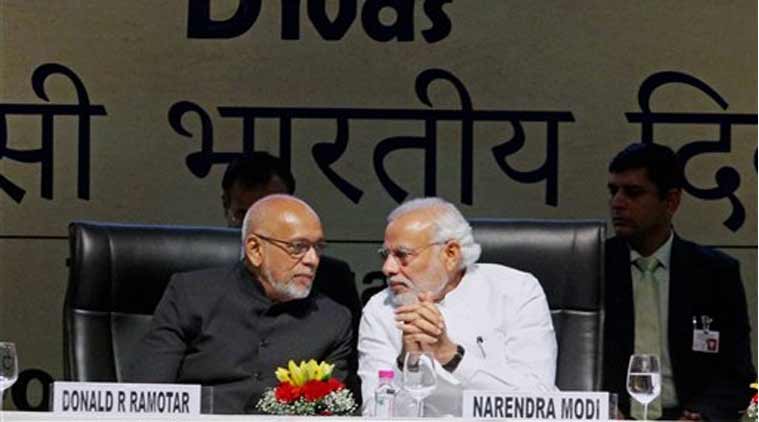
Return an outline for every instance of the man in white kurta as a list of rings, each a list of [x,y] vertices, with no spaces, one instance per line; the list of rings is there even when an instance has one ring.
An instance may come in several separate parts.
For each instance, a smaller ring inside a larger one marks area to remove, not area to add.
[[[530,274],[500,265],[476,263],[480,250],[471,235],[471,228],[455,207],[436,197],[407,202],[391,213],[381,253],[385,259],[383,267],[389,287],[372,298],[364,309],[359,332],[359,374],[362,379],[364,414],[371,415],[374,409],[373,393],[378,383],[377,372],[382,369],[395,370],[395,384],[401,389],[401,370],[398,363],[403,361],[406,351],[419,350],[430,352],[439,363],[437,367],[437,388],[425,401],[425,416],[461,415],[461,394],[463,390],[526,391],[554,390],[557,347],[549,310],[544,293],[537,280]]]

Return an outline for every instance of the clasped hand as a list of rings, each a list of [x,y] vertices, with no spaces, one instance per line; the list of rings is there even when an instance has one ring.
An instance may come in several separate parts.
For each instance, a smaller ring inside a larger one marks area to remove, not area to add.
[[[400,355],[401,360],[407,352],[420,351],[431,353],[438,362],[445,364],[453,358],[457,349],[456,344],[448,337],[444,318],[432,299],[432,293],[425,292],[418,295],[419,302],[411,305],[404,305],[395,309],[396,326],[402,331],[402,338],[403,348]]]

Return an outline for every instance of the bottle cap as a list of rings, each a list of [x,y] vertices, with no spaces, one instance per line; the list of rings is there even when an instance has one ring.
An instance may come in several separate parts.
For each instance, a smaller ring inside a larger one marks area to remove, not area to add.
[[[393,379],[394,377],[394,371],[392,370],[380,370],[378,371],[379,377],[380,379],[385,378],[389,379]]]

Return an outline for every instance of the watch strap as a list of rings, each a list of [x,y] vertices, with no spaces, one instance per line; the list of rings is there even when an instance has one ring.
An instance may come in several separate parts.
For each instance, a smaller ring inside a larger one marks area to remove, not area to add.
[[[454,372],[457,368],[462,360],[465,353],[465,349],[460,345],[457,344],[456,352],[451,360],[441,366],[448,372]]]

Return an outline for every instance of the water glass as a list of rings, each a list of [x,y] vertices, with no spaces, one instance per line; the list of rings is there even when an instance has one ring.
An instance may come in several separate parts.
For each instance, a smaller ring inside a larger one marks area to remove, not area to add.
[[[643,405],[643,418],[647,421],[647,412],[648,404],[657,398],[661,391],[661,384],[659,360],[657,356],[648,354],[635,354],[630,357],[627,376],[627,391],[632,397]]]
[[[436,367],[436,362],[430,353],[416,351],[418,352],[407,352],[404,360],[402,386],[405,391],[415,400],[417,408],[417,417],[423,417],[423,400],[433,392],[436,387],[437,380]]]
[[[0,412],[2,409],[2,404],[3,392],[13,384],[17,380],[18,374],[18,364],[15,344],[11,342],[0,342]]]

